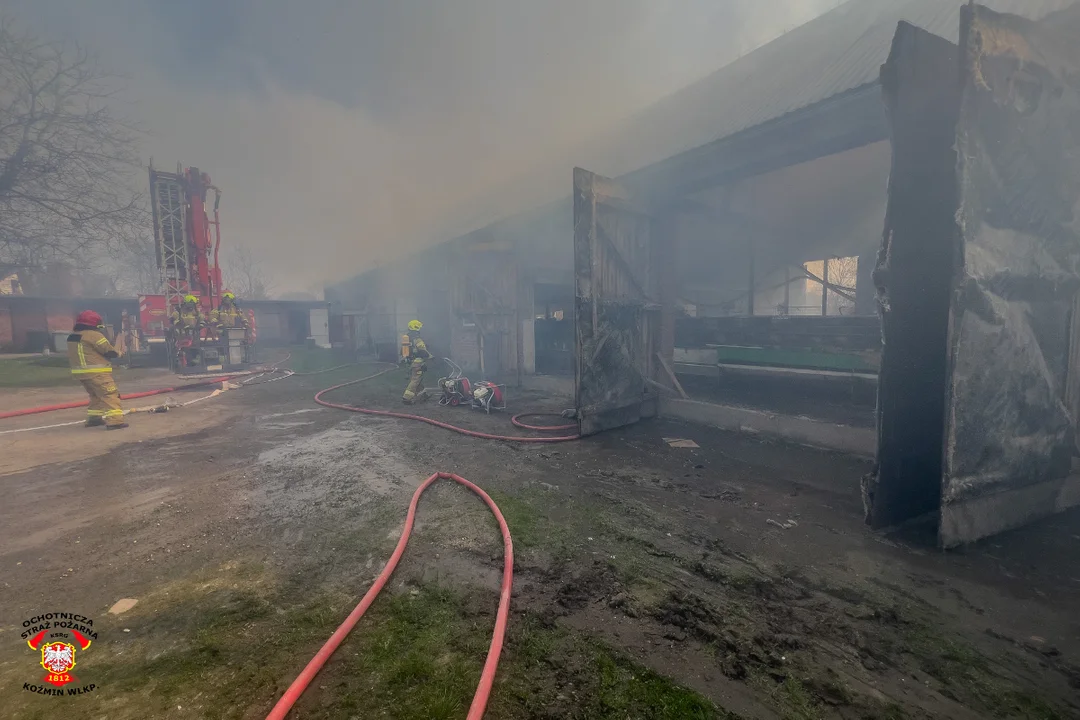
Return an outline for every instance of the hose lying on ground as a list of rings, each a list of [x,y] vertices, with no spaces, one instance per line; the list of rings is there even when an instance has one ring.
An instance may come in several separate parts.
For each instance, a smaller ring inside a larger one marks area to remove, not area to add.
[[[437,479],[451,479],[467,487],[483,499],[497,519],[504,539],[504,568],[500,600],[494,632],[479,684],[468,714],[467,720],[480,720],[483,715],[493,682],[505,633],[512,584],[513,552],[509,529],[497,505],[481,488],[455,474],[439,472],[430,476],[416,491],[409,506],[405,526],[396,548],[388,563],[361,601],[295,680],[269,714],[266,720],[282,720],[322,667],[367,610],[386,583],[398,563],[410,536],[420,495]],[[396,366],[383,371],[321,390],[314,397],[315,402],[323,406],[370,415],[419,421],[468,436],[491,440],[530,443],[555,443],[580,439],[578,434],[553,437],[521,437],[496,435],[470,430],[419,415],[377,410],[323,400],[326,393],[364,382],[394,371]],[[577,425],[538,426],[522,423],[520,417],[543,417],[544,413],[525,413],[511,417],[512,424],[523,429],[538,431],[563,431],[575,429]]]
[[[513,578],[513,547],[509,528],[499,508],[489,495],[476,485],[456,474],[437,471],[416,489],[409,506],[404,528],[394,551],[386,565],[364,597],[293,682],[269,714],[266,720],[279,720],[283,719],[319,671],[368,609],[391,576],[403,553],[410,537],[419,500],[425,490],[439,479],[452,480],[470,489],[484,501],[496,518],[502,535],[504,547],[504,564],[500,596],[493,634],[478,686],[467,716],[467,720],[479,720],[483,716],[493,683],[506,631]]]
[[[244,375],[226,375],[190,384],[119,395],[121,400],[129,400],[208,386],[239,377]],[[84,400],[65,403],[0,412],[0,419],[10,418],[61,410],[85,407],[89,405],[89,400]]]
[[[557,417],[562,418],[562,415],[558,415],[546,413],[522,413],[511,417],[511,423],[516,427],[527,430],[538,431],[547,431],[552,432],[578,429],[576,424],[550,425],[531,425],[521,422],[519,418],[528,417]]]
[[[397,368],[391,368],[366,377],[332,386],[315,394],[314,401],[323,406],[370,415],[411,420],[425,423],[461,434],[482,439],[510,442],[531,443],[558,443],[576,440],[580,438],[579,434],[545,437],[524,437],[490,434],[464,428],[423,416],[413,414],[365,408],[346,404],[330,402],[322,398],[326,394],[345,387],[352,386],[394,371]],[[534,426],[522,424],[518,419],[526,416],[535,417],[540,415],[533,413],[526,413],[511,417],[511,423],[520,428],[538,431],[560,431],[576,429],[577,425],[543,426]]]
[[[262,370],[254,370],[224,375],[208,379],[201,379],[197,382],[173,387],[163,388],[119,395],[121,400],[128,400],[175,392],[179,392],[215,384],[241,377],[260,376],[270,372],[277,372],[278,366],[288,361],[291,357],[291,352],[283,359],[269,365]],[[10,418],[89,406],[89,399],[79,401],[34,407],[10,411],[0,412],[0,419]]]
[[[129,408],[123,411],[125,416],[140,413],[155,413],[166,412],[171,409],[186,407],[221,394],[223,390],[219,388],[208,394],[180,403],[171,403],[167,401],[162,405]],[[0,436],[5,435],[16,434],[85,424],[85,420],[78,420],[42,426],[6,430],[0,431]]]

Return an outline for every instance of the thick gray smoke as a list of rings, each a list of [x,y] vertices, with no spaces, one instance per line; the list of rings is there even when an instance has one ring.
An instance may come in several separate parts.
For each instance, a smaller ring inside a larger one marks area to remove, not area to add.
[[[472,222],[505,214],[507,199],[487,200],[510,183],[543,203],[567,191],[576,148],[627,115],[837,4],[836,0],[456,0],[313,0],[197,0],[182,4],[140,0],[7,0],[15,18],[45,36],[77,41],[96,50],[107,67],[126,75],[133,106],[127,110],[151,132],[143,154],[165,167],[178,161],[205,169],[222,189],[225,240],[260,250],[284,291],[344,277],[468,227]]]

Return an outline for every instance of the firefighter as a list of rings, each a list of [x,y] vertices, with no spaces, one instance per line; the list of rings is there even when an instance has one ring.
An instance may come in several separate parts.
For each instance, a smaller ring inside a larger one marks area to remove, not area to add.
[[[117,387],[113,379],[111,361],[120,354],[104,334],[104,324],[101,316],[93,311],[83,311],[76,319],[72,334],[67,338],[68,354],[72,375],[81,382],[89,396],[89,403],[86,427],[104,426],[109,430],[127,428]]]
[[[402,362],[410,364],[410,379],[402,397],[402,403],[407,404],[412,404],[418,400],[427,399],[427,392],[423,386],[422,379],[426,369],[426,361],[432,357],[419,333],[423,326],[419,320],[413,320],[408,323],[408,334],[402,337]]]
[[[195,295],[187,294],[180,306],[174,309],[171,316],[172,329],[177,339],[177,346],[184,345],[182,350],[189,365],[194,363],[198,353],[197,342],[201,334],[201,330],[206,323],[198,305],[198,299]]]
[[[211,312],[210,321],[220,335],[223,329],[228,328],[241,327],[248,331],[249,327],[248,320],[244,312],[240,309],[232,292],[227,290],[222,293],[220,307]]]
[[[173,328],[178,334],[193,338],[198,336],[198,331],[206,324],[198,305],[198,297],[190,294],[185,296],[181,305],[172,311],[171,320]]]

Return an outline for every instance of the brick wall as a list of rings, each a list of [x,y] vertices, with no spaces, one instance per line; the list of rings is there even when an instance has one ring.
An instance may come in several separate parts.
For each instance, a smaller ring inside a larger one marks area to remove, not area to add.
[[[51,301],[47,302],[45,307],[46,323],[46,329],[50,332],[70,331],[74,323],[74,319],[80,310],[75,309],[79,300],[63,301]]]
[[[14,350],[18,352],[35,352],[40,351],[40,347],[27,347],[31,332],[42,331],[46,329],[46,318],[43,305],[32,305],[20,304],[10,307]]]
[[[15,351],[14,330],[10,310],[4,308],[0,308],[0,350],[7,351]]]

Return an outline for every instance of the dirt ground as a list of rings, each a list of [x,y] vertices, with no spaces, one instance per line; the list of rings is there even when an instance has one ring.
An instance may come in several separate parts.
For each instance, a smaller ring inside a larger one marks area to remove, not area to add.
[[[135,416],[131,430],[113,433],[76,426],[0,436],[0,703],[6,718],[43,718],[56,712],[87,718],[261,718],[361,596],[394,547],[412,491],[431,471],[452,470],[482,485],[501,506],[515,539],[515,583],[507,641],[488,714],[491,718],[1080,718],[1080,514],[1070,513],[957,552],[940,553],[916,530],[901,536],[874,535],[862,525],[858,480],[870,467],[860,460],[657,420],[565,445],[521,445],[474,440],[418,423],[356,415],[313,405],[313,391],[371,371],[355,369],[243,388],[168,414]],[[502,564],[501,542],[486,508],[461,487],[441,483],[424,496],[412,542],[390,585],[297,706],[294,718],[464,717],[489,640]],[[50,611],[78,612],[93,619],[99,638],[78,659],[77,682],[97,689],[79,697],[52,698],[23,690],[43,677],[39,659],[20,637],[24,618]],[[396,373],[337,392],[334,399],[396,409],[403,377]],[[510,393],[513,410],[558,410],[569,404],[566,384],[548,380]],[[512,433],[506,416],[428,405],[421,413],[478,429]],[[120,616],[106,612],[121,597],[139,600]],[[692,438],[700,448],[670,448],[663,438]],[[33,417],[62,423],[69,413]]]

